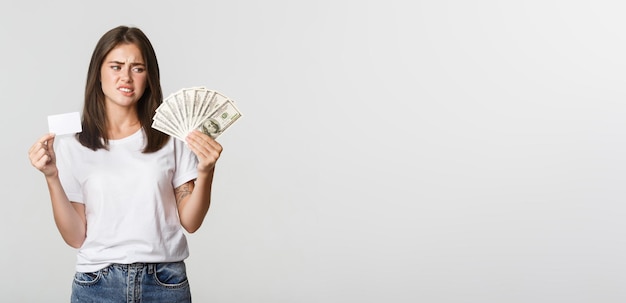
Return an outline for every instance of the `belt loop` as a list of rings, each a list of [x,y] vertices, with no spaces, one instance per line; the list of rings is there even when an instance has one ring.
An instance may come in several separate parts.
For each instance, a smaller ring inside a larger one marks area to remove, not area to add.
[[[148,266],[148,274],[153,274],[155,271],[155,264],[153,263],[149,263]]]

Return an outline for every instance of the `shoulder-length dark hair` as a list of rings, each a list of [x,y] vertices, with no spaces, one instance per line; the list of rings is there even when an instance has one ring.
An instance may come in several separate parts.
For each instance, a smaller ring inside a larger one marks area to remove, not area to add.
[[[143,152],[148,153],[158,151],[167,143],[169,136],[151,127],[152,118],[156,110],[162,101],[162,91],[160,83],[160,74],[156,54],[147,36],[139,29],[134,27],[118,26],[105,33],[98,42],[93,52],[89,66],[87,76],[82,121],[82,132],[77,134],[79,142],[83,145],[95,151],[102,148],[108,149],[107,123],[105,109],[105,99],[101,84],[101,68],[105,58],[111,50],[121,44],[135,44],[140,50],[144,59],[147,75],[146,89],[136,105],[139,121],[147,138],[147,142]]]

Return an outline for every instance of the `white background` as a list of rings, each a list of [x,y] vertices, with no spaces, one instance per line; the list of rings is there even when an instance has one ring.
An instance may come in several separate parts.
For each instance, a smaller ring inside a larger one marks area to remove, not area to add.
[[[234,98],[245,116],[219,139],[224,148],[216,173],[213,205],[200,231],[189,236],[191,257],[187,260],[194,302],[569,302],[624,302],[626,298],[626,162],[626,107],[625,98],[626,6],[622,1],[537,1],[395,1],[231,1],[37,1],[3,1],[0,5],[0,86],[2,110],[2,193],[0,269],[0,295],[5,302],[68,302],[76,251],[64,244],[54,224],[44,177],[28,163],[27,148],[47,131],[47,115],[81,110],[88,61],[100,35],[118,25],[138,25],[155,46],[160,65],[165,96],[183,87],[203,85]]]

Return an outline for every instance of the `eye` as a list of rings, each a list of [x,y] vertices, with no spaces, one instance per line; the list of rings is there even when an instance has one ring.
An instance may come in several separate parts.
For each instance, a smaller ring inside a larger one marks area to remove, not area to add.
[[[113,65],[110,67],[111,69],[116,71],[121,70],[121,66],[117,65]]]
[[[133,72],[138,73],[142,73],[146,70],[145,69],[144,67],[136,66],[138,67],[133,67]]]

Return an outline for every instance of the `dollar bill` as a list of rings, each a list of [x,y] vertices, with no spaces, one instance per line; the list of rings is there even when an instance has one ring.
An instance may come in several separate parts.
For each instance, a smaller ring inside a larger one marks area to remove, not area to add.
[[[240,111],[237,108],[232,100],[228,99],[209,116],[201,125],[199,129],[204,133],[210,136],[215,139],[221,135],[225,131],[242,116]]]
[[[165,98],[154,114],[152,127],[171,136],[184,141],[187,134],[195,129],[197,129],[214,138],[218,137],[242,116],[234,101],[223,94],[213,90],[210,90],[203,86],[183,88]]]

